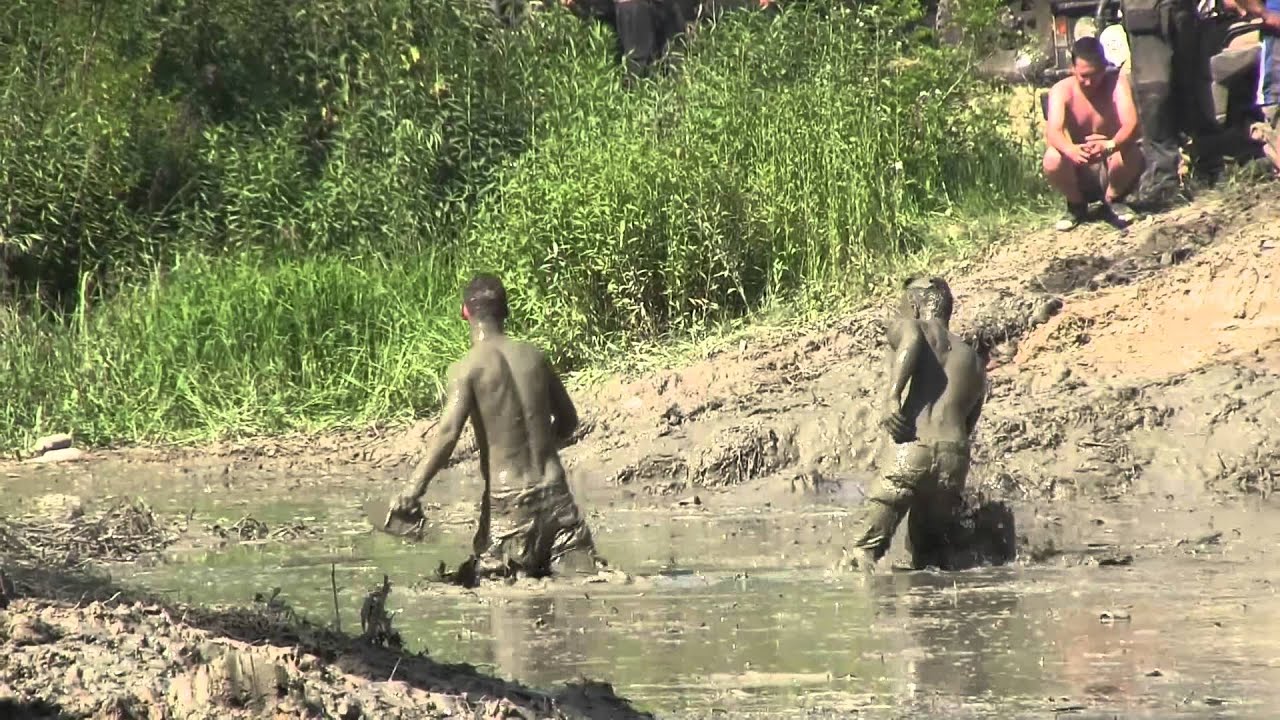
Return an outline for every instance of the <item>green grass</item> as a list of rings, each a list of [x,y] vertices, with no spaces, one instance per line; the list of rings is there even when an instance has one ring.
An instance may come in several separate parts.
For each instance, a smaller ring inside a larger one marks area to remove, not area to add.
[[[1010,222],[1008,209],[1040,203],[1035,156],[1027,140],[1010,134],[1002,99],[971,79],[969,51],[938,48],[915,28],[918,12],[904,5],[794,8],[776,20],[741,12],[697,34],[670,75],[622,93],[605,33],[561,13],[542,13],[517,31],[500,30],[446,2],[385,0],[314,15],[283,0],[274,4],[226,4],[217,20],[224,43],[210,52],[262,95],[227,109],[200,94],[160,37],[211,19],[158,20],[133,4],[118,17],[159,35],[117,29],[113,70],[54,62],[30,47],[86,44],[78,24],[45,35],[13,24],[0,39],[29,33],[4,88],[5,114],[23,121],[0,128],[0,157],[0,187],[11,194],[3,221],[7,244],[40,261],[26,280],[67,286],[100,277],[66,312],[34,310],[29,286],[0,314],[0,342],[5,358],[2,445],[19,446],[40,432],[73,431],[87,442],[187,441],[405,419],[436,407],[443,368],[467,346],[458,311],[458,288],[474,270],[498,271],[511,289],[516,334],[542,343],[565,370],[616,367],[621,358],[664,357],[663,345],[721,335],[745,320],[826,317],[884,288],[889,277],[973,250]],[[258,32],[285,17],[304,25],[309,37],[257,57]],[[112,92],[48,81],[48,77],[113,77]],[[289,62],[309,84],[265,72]]]
[[[228,260],[182,259],[173,270],[76,318],[71,326],[10,316],[2,325],[10,391],[3,409],[6,417],[31,418],[32,429],[71,428],[91,443],[121,438],[202,439],[214,432],[263,433],[288,428],[315,428],[376,418],[403,417],[438,400],[440,371],[464,348],[465,330],[456,317],[454,273],[447,263],[425,256],[403,264],[318,257],[284,262],[237,256]]]

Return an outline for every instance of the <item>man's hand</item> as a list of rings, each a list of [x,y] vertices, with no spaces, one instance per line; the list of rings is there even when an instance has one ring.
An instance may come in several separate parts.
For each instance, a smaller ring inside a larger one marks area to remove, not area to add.
[[[885,414],[880,424],[884,428],[888,431],[890,436],[894,442],[899,444],[907,442],[914,439],[914,429],[911,423],[901,411],[896,409]]]
[[[384,528],[389,527],[392,518],[399,518],[409,522],[420,522],[426,520],[420,502],[420,496],[407,491],[402,493],[393,500],[389,507],[386,519],[384,521]]]
[[[1075,165],[1082,166],[1091,164],[1095,159],[1090,147],[1091,143],[1087,143],[1082,145],[1070,145],[1067,155],[1067,159]]]
[[[1280,13],[1274,12],[1266,12],[1263,16],[1263,26],[1272,33],[1280,34]]]

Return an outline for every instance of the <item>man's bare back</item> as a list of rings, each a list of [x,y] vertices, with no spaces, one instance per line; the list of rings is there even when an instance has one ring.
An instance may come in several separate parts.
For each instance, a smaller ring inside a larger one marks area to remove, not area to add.
[[[564,387],[542,352],[530,344],[509,339],[502,328],[507,315],[506,292],[497,278],[485,275],[475,277],[464,294],[463,315],[471,325],[472,349],[450,368],[446,403],[425,456],[409,479],[409,488],[394,501],[387,517],[421,517],[420,501],[433,477],[446,465],[468,420],[476,433],[484,490],[472,557],[450,578],[471,586],[479,574],[544,576],[551,572],[551,563],[571,551],[585,550],[597,564],[604,564],[594,551],[593,539],[574,501],[557,451],[579,424],[576,410]]]
[[[903,318],[897,332],[899,346],[905,343],[918,343],[918,350],[908,392],[900,411],[914,425],[916,438],[924,442],[940,441],[967,442],[972,428],[969,421],[985,395],[986,374],[984,365],[975,351],[938,319],[916,320]]]
[[[565,482],[565,473],[558,454],[559,445],[568,440],[577,425],[577,412],[564,387],[540,350],[529,344],[499,335],[477,342],[455,371],[466,380],[475,399],[472,421],[481,458],[481,472],[487,484],[495,491],[523,489],[542,482]]]

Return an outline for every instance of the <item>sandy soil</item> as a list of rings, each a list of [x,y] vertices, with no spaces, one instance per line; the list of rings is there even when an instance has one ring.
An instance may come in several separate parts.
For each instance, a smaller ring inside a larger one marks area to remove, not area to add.
[[[955,325],[990,357],[991,391],[976,437],[971,485],[982,495],[1007,501],[1015,508],[1024,561],[1043,561],[1073,519],[1044,519],[1055,501],[1103,505],[1122,498],[1148,504],[1212,502],[1229,496],[1270,496],[1280,471],[1280,451],[1272,438],[1280,422],[1280,301],[1275,282],[1280,266],[1280,185],[1268,184],[1223,190],[1183,209],[1140,222],[1123,234],[1100,223],[1066,234],[1044,231],[994,246],[987,254],[944,270],[958,299]],[[821,500],[854,503],[881,465],[887,439],[874,427],[883,372],[882,306],[873,306],[824,328],[772,333],[652,376],[615,378],[577,395],[584,430],[565,454],[575,485],[628,504],[664,506],[696,494],[704,506],[805,505]],[[393,717],[408,697],[444,711],[468,701],[496,718],[554,697],[469,675],[482,689],[471,695],[440,679],[438,668],[419,664],[420,679],[386,684],[384,675],[353,670],[280,645],[256,646],[178,621],[147,605],[72,606],[61,599],[19,600],[0,616],[4,637],[0,698],[12,693],[20,702],[55,701],[76,714],[103,713],[106,700],[85,700],[68,666],[86,648],[130,657],[134,668],[106,694],[127,705],[159,698],[175,718],[270,703],[298,710],[316,701],[339,717],[338,703],[350,699],[373,716]],[[203,470],[245,467],[389,474],[407,472],[433,422],[428,419],[407,428],[224,444],[201,449],[92,450],[83,461],[102,474],[155,465]],[[468,436],[458,451],[455,472],[475,472],[474,444]],[[174,647],[215,647],[194,660]],[[572,717],[573,704],[560,702],[556,710]],[[163,693],[158,678],[174,679]]]

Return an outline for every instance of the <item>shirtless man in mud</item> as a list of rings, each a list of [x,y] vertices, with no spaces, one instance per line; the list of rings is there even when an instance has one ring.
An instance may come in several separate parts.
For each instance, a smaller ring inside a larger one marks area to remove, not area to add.
[[[508,311],[506,291],[498,278],[481,273],[464,289],[462,315],[470,324],[472,347],[466,356],[449,368],[446,404],[426,455],[409,478],[408,487],[391,505],[387,518],[421,518],[420,500],[431,481],[450,458],[466,422],[470,419],[476,436],[484,485],[479,524],[473,539],[473,554],[451,578],[464,585],[474,585],[478,576],[550,576],[553,562],[574,551],[583,550],[599,565],[605,564],[595,553],[592,536],[572,496],[558,452],[579,425],[576,409],[564,386],[541,351],[530,344],[508,338],[503,330]]]
[[[1138,143],[1139,120],[1129,80],[1120,70],[1109,65],[1100,42],[1096,38],[1085,37],[1076,41],[1072,49],[1072,74],[1055,84],[1049,92],[1045,136],[1048,147],[1043,158],[1043,169],[1048,182],[1066,198],[1068,211],[1055,225],[1061,231],[1071,230],[1086,220],[1089,203],[1102,201],[1114,220],[1127,224],[1136,216],[1121,200],[1133,190],[1143,169],[1144,158]]]
[[[877,562],[886,554],[902,518],[909,513],[908,538],[914,568],[933,566],[945,567],[968,470],[970,436],[980,416],[986,392],[986,368],[976,352],[948,329],[954,303],[948,284],[941,278],[914,277],[906,281],[896,316],[887,326],[889,375],[883,426],[894,442],[894,461],[868,500],[870,509],[866,530],[855,545],[859,551],[857,562],[865,572],[873,572]]]

